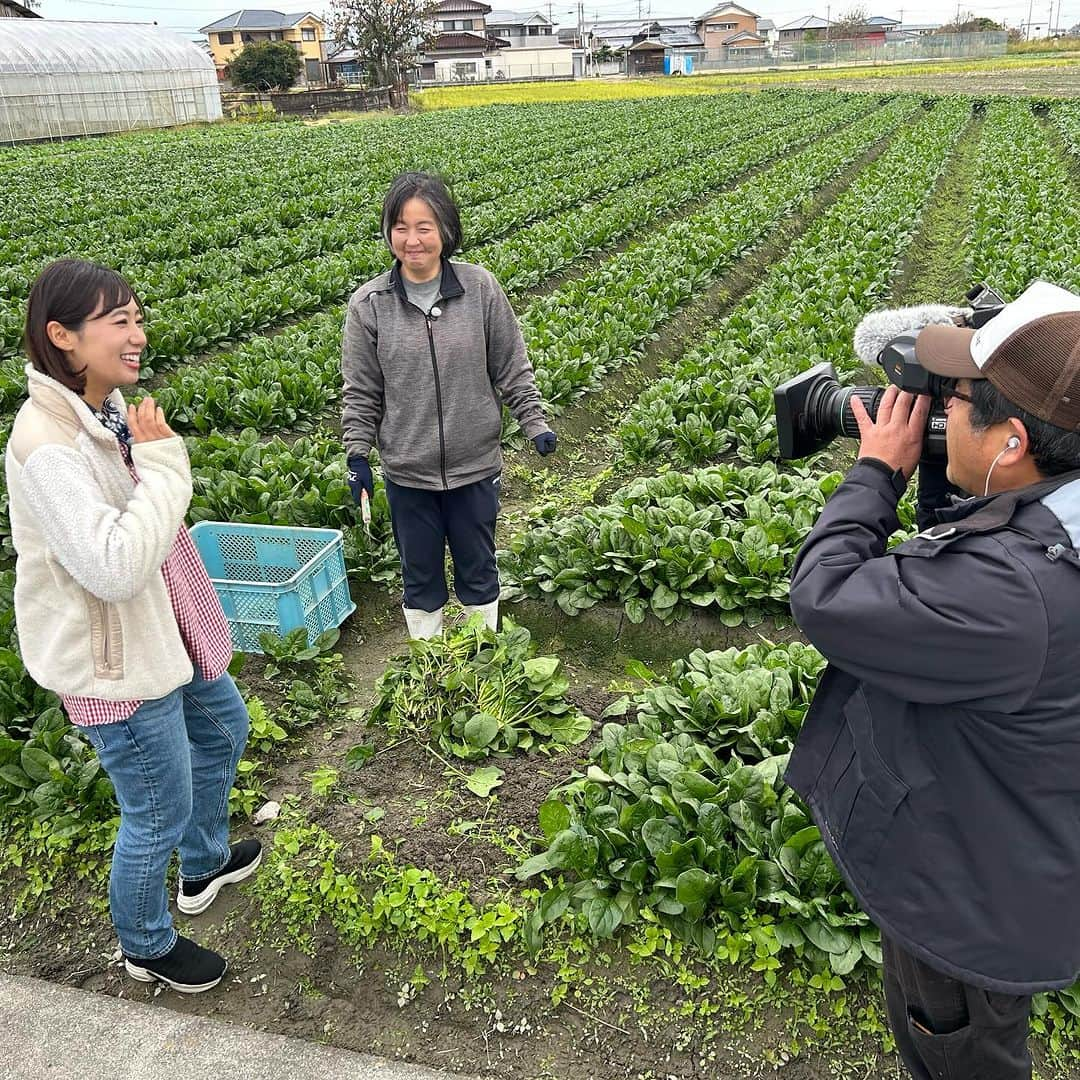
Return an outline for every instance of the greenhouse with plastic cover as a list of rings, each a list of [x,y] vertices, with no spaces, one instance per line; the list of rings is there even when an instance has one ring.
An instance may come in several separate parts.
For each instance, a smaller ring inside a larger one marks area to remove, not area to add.
[[[66,138],[146,128],[156,128],[220,119],[222,112],[215,67],[209,56],[181,35],[147,24],[84,22],[10,18],[0,20],[0,144]]]

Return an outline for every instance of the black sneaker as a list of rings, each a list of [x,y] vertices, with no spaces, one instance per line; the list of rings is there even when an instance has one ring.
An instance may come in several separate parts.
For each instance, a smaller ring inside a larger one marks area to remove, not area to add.
[[[218,873],[210,877],[191,880],[181,878],[177,898],[177,905],[181,912],[190,915],[200,914],[211,905],[224,885],[241,881],[252,875],[261,863],[261,843],[256,839],[247,839],[232,846],[230,860]]]
[[[203,992],[216,986],[222,980],[227,968],[227,963],[223,957],[179,935],[172,949],[162,956],[154,959],[142,959],[125,956],[125,967],[128,974],[135,979],[144,982],[161,981],[179,992],[191,994]]]

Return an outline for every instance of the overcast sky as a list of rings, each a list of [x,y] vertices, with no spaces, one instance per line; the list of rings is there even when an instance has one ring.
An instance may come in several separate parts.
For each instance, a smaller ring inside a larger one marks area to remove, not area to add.
[[[191,36],[198,36],[198,29],[236,10],[219,0],[75,0],[42,0],[39,10],[45,18],[103,21],[153,21]],[[640,8],[637,0],[586,0],[586,17],[603,19],[636,18],[639,11],[659,18],[698,15],[708,8],[708,0],[680,4],[675,0],[641,0]],[[991,0],[987,3],[963,2],[962,8],[1016,27],[1027,21],[1030,9],[1032,24],[1045,28],[1050,17],[1050,0],[1012,0]],[[831,7],[823,0],[807,0],[807,6],[792,6],[797,0],[775,0],[775,5],[763,1],[752,6],[759,16],[780,25],[809,14],[835,18],[860,0],[833,0]],[[910,6],[903,0],[864,0],[868,13],[900,18],[907,22],[942,22],[942,4],[911,0]],[[1080,0],[1054,0],[1054,23],[1067,29],[1080,21]],[[554,1],[536,7],[563,26],[576,25],[576,14],[568,0]],[[529,8],[528,4],[491,0],[494,8],[518,10]],[[249,6],[282,8],[271,0],[259,0]],[[321,15],[328,5],[320,0],[312,10]],[[300,5],[287,4],[283,11],[305,10]]]

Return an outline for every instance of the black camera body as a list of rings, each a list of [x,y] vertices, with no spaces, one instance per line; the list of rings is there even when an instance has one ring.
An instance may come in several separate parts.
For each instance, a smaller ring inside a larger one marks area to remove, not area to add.
[[[859,397],[872,419],[876,417],[884,387],[845,387],[840,384],[831,363],[822,363],[784,383],[773,391],[781,459],[800,459],[820,450],[838,435],[858,439],[860,433],[850,404],[852,397]],[[955,380],[930,373],[916,360],[915,349],[919,327],[894,336],[882,347],[877,359],[890,383],[909,393],[929,396],[933,399],[924,435],[923,459],[943,461],[946,455],[946,415],[943,398],[955,386]],[[977,329],[999,313],[1006,303],[1001,296],[980,284],[967,293],[970,309],[964,320],[966,326]]]

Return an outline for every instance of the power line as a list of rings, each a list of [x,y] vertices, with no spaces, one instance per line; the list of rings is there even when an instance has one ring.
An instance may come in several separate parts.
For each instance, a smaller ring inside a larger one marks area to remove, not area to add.
[[[218,4],[211,8],[177,8],[170,5],[166,7],[151,3],[142,4],[132,3],[120,3],[115,0],[63,0],[63,5],[75,4],[104,7],[157,12],[162,14],[171,13],[182,13],[202,15],[210,15],[220,10],[222,5]]]

